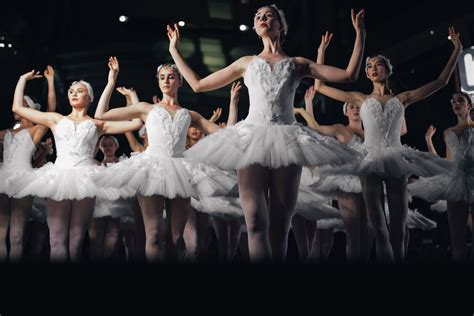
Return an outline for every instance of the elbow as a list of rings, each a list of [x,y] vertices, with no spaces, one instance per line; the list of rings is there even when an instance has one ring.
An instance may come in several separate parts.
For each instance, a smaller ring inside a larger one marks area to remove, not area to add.
[[[198,93],[203,92],[202,87],[201,89],[200,85],[194,85],[190,88],[192,88],[193,92]]]
[[[349,82],[353,82],[357,81],[359,74],[359,72],[349,72],[348,75],[347,81]]]
[[[12,112],[17,113],[15,114],[19,114],[18,112],[20,111],[20,107],[18,107],[14,104],[16,103],[13,103],[12,108]]]
[[[104,118],[103,114],[97,113],[95,113],[94,118],[99,120],[103,120]]]

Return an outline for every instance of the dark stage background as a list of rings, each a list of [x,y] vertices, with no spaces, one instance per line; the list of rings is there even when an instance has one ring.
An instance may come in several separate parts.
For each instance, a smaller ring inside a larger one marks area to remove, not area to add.
[[[91,82],[97,99],[89,111],[93,115],[96,103],[107,81],[107,59],[111,54],[119,57],[121,68],[117,86],[132,86],[137,90],[141,100],[150,101],[154,94],[160,95],[155,78],[156,67],[162,63],[171,61],[165,29],[166,24],[182,20],[188,23],[182,29],[181,49],[194,68],[202,75],[223,67],[243,55],[260,53],[261,45],[252,28],[255,9],[268,2],[251,0],[137,1],[118,0],[114,2],[55,0],[33,2],[11,1],[3,5],[0,14],[0,44],[1,77],[0,102],[3,109],[0,122],[0,129],[12,127],[13,119],[10,109],[15,85],[19,76],[30,69],[43,70],[48,63],[56,69],[56,86],[58,97],[58,111],[65,114],[70,110],[65,92],[72,81],[82,79]],[[454,25],[460,33],[465,48],[473,45],[474,27],[474,5],[469,1],[452,1],[440,3],[431,1],[328,1],[295,0],[291,1],[275,1],[286,13],[289,29],[288,37],[283,47],[289,55],[315,58],[321,35],[326,29],[336,34],[327,52],[326,64],[345,67],[352,51],[354,33],[350,18],[350,8],[365,8],[367,33],[366,54],[383,53],[391,59],[394,69],[391,85],[395,92],[415,88],[437,77],[451,53],[451,44],[447,39],[447,26]],[[406,113],[408,132],[402,142],[425,151],[424,133],[431,123],[439,129],[433,140],[439,152],[444,153],[442,130],[456,122],[449,103],[450,96],[458,83],[453,78],[445,89],[409,108]],[[224,107],[223,120],[227,117],[229,86],[214,92],[194,94],[188,85],[183,85],[179,99],[183,106],[196,110],[209,117],[216,106]],[[321,123],[345,122],[340,103],[318,95],[314,101],[315,113]],[[36,97],[46,107],[46,81],[41,79],[29,83],[26,92]],[[362,71],[356,84],[336,85],[344,89],[370,92],[370,83]],[[312,81],[308,79],[302,81],[295,98],[295,106],[303,106],[303,94]],[[247,91],[244,87],[239,108],[239,120],[244,118],[248,108]],[[111,107],[124,105],[124,98],[116,92],[112,99]],[[121,152],[130,152],[124,137],[120,137]],[[243,32],[238,29],[240,24],[247,24],[251,29]],[[129,16],[126,24],[119,21],[119,15]]]

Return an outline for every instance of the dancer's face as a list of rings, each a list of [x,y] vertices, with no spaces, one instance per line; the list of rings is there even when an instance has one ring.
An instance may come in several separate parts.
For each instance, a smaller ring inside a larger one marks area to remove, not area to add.
[[[350,121],[356,121],[360,120],[360,107],[354,104],[350,103],[347,106],[346,111],[346,115]]]
[[[471,107],[468,101],[464,95],[459,93],[455,93],[452,97],[451,101],[453,112],[458,116],[464,117],[467,116]]]
[[[259,9],[255,15],[254,22],[255,30],[258,36],[263,37],[265,36],[270,37],[279,36],[283,29],[278,17],[278,13],[270,6],[266,6]]]
[[[201,130],[195,127],[192,126],[188,128],[188,137],[194,141],[197,141],[202,138],[202,134]]]
[[[389,73],[385,63],[384,60],[378,57],[375,57],[368,60],[366,67],[366,74],[369,79],[373,82],[383,82],[387,80],[388,80],[388,73]]]
[[[172,67],[162,67],[159,72],[157,76],[160,89],[163,94],[168,94],[175,95],[181,85],[181,83],[179,75]]]
[[[88,92],[87,88],[84,84],[80,83],[76,83],[69,88],[68,93],[68,98],[71,106],[75,108],[80,108],[87,107],[91,103],[91,99]]]
[[[103,153],[106,157],[114,157],[116,152],[118,148],[114,140],[110,138],[106,137],[101,142],[101,149]]]

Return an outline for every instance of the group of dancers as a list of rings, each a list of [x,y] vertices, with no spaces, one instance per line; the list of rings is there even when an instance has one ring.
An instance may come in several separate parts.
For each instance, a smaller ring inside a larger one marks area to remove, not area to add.
[[[159,65],[156,75],[162,98],[154,97],[152,103],[140,101],[135,89],[120,87],[116,90],[126,97],[126,106],[108,108],[120,69],[118,58],[110,56],[108,81],[98,101],[94,118],[86,114],[94,99],[92,86],[84,80],[74,81],[67,92],[71,110],[67,116],[55,112],[54,68],[48,66],[44,73],[48,83],[48,105],[45,113],[24,91],[28,82],[43,76],[35,69],[20,76],[15,91],[12,109],[20,127],[0,132],[3,143],[3,164],[0,170],[0,260],[16,262],[22,259],[26,223],[35,209],[41,214],[49,232],[50,260],[54,262],[81,262],[84,239],[88,233],[90,244],[89,258],[99,260],[110,258],[116,250],[122,228],[128,258],[146,258],[146,262],[195,261],[206,255],[205,233],[211,216],[219,244],[219,257],[224,262],[232,262],[245,230],[247,238],[246,249],[250,262],[285,262],[289,232],[292,227],[301,261],[327,257],[324,240],[331,238],[333,228],[345,231],[347,262],[367,262],[374,244],[377,263],[405,262],[407,226],[432,225],[428,219],[408,209],[409,192],[433,202],[446,201],[453,249],[453,260],[466,260],[469,255],[466,238],[467,220],[474,198],[472,122],[469,115],[472,104],[469,94],[453,93],[452,104],[459,123],[445,131],[447,159],[439,157],[434,150],[423,152],[401,145],[400,136],[407,131],[404,119],[405,108],[429,96],[447,85],[462,50],[459,34],[449,27],[453,51],[438,78],[416,89],[394,95],[387,84],[393,67],[386,56],[367,56],[364,73],[374,86],[370,94],[344,91],[328,86],[325,82],[351,82],[357,80],[363,59],[366,34],[363,10],[350,13],[356,36],[352,54],[346,69],[325,65],[324,58],[333,34],[322,35],[316,61],[287,55],[280,46],[289,32],[284,13],[275,4],[259,8],[254,17],[254,29],[264,46],[258,55],[244,57],[202,79],[188,64],[179,51],[180,31],[177,25],[168,25],[169,51],[174,63]],[[232,84],[227,124],[216,124],[220,108],[210,120],[180,105],[177,93],[185,80],[196,93],[218,89]],[[350,123],[321,126],[314,117],[312,100],[316,92],[345,103],[342,110]],[[240,77],[248,89],[250,103],[247,118],[237,123],[237,109],[241,86]],[[305,93],[305,109],[294,107],[295,91],[303,77],[315,78],[315,82]],[[115,157],[119,144],[113,134],[125,134],[133,152],[131,157]],[[48,129],[53,132],[57,160],[46,162],[53,141],[41,142]],[[301,115],[308,125],[298,124],[294,115]],[[99,162],[94,159],[99,149],[105,158]],[[408,177],[422,177],[408,185]],[[330,204],[333,199],[338,201],[338,210]],[[132,133],[138,130],[143,142]],[[388,217],[384,210],[385,199],[388,205]]]

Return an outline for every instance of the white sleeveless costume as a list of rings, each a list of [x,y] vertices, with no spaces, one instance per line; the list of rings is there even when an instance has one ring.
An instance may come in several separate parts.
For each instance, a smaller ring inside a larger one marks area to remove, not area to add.
[[[472,128],[466,128],[459,137],[450,129],[446,136],[446,143],[452,155],[453,168],[448,172],[437,176],[426,178],[422,178],[408,185],[410,194],[419,197],[431,202],[436,202],[440,200],[459,201],[470,203],[474,203],[474,132]],[[439,210],[444,209],[440,206]]]
[[[277,168],[294,164],[302,166],[312,166],[328,164],[340,165],[349,162],[354,159],[355,152],[331,138],[326,137],[296,122],[293,112],[294,97],[301,78],[297,75],[296,66],[293,58],[285,58],[275,63],[273,70],[267,61],[258,56],[254,56],[248,66],[244,75],[244,83],[248,87],[250,102],[249,113],[245,120],[209,135],[185,152],[185,156],[226,169],[241,169],[256,164],[271,168]]]
[[[127,191],[122,193],[121,197],[130,197],[138,193],[145,196],[160,195],[170,199],[179,197],[186,198],[193,197],[198,198],[208,196],[224,195],[235,189],[237,184],[235,176],[228,172],[184,158],[183,153],[185,149],[187,132],[191,122],[191,117],[187,109],[183,108],[176,111],[174,117],[163,107],[154,105],[147,118],[146,125],[149,145],[144,152],[134,155],[129,159],[122,161],[107,168],[103,167],[102,175],[96,179],[100,185],[118,187],[129,186],[135,191],[131,194]]]
[[[15,133],[8,130],[5,135],[4,140],[3,161],[3,165],[0,171],[0,192],[14,198],[20,198],[25,196],[17,194],[24,186],[29,184],[35,177],[33,176],[32,157],[36,149],[27,128],[20,131]]]
[[[363,156],[357,171],[358,175],[378,175],[383,177],[400,178],[412,175],[425,176],[431,176],[445,172],[450,167],[450,163],[443,159],[429,153],[422,152],[401,144],[400,137],[401,126],[404,115],[404,106],[397,97],[393,97],[388,100],[385,105],[382,105],[379,100],[369,96],[363,103],[361,107],[360,114],[364,127],[364,142],[361,149]]]
[[[54,163],[49,162],[42,167],[34,170],[33,173],[36,178],[23,186],[25,187],[19,189],[19,196],[31,195],[44,198],[49,198],[57,201],[66,200],[80,200],[86,198],[101,197],[110,200],[116,200],[119,196],[119,190],[96,185],[92,177],[100,171],[93,158],[94,149],[98,139],[98,133],[96,125],[93,120],[85,120],[80,122],[76,122],[64,116],[57,124],[54,132],[54,136],[57,152],[57,157]]]

